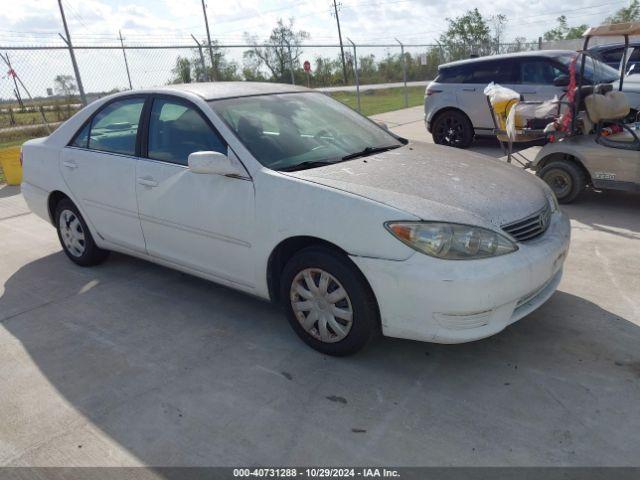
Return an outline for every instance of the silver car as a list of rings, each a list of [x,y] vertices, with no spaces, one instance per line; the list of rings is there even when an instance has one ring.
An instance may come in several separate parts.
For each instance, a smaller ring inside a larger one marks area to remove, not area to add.
[[[564,94],[569,80],[568,73],[569,65],[576,52],[567,50],[549,50],[525,52],[491,56],[459,61],[441,65],[436,78],[428,85],[425,95],[425,119],[427,130],[433,134],[434,143],[461,148],[469,147],[475,136],[493,135],[493,122],[483,90],[489,83],[494,82],[517,91],[527,100],[547,100]],[[585,80],[589,83],[609,83],[616,82],[620,76],[616,70],[597,60],[589,59],[585,71]],[[640,83],[627,81],[624,90],[632,107],[632,115],[640,109]]]

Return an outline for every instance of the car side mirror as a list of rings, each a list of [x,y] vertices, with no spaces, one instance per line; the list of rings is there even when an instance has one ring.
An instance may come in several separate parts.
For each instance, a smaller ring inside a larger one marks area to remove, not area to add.
[[[389,131],[389,127],[388,126],[385,122],[376,120],[375,123],[380,127],[387,131]]]
[[[212,151],[199,151],[191,153],[188,157],[188,166],[191,172],[198,174],[212,174],[226,176],[242,175],[243,173],[234,165],[229,157],[223,153]]]
[[[556,77],[553,81],[554,86],[561,87],[565,87],[569,85],[570,81],[569,76],[564,74]]]

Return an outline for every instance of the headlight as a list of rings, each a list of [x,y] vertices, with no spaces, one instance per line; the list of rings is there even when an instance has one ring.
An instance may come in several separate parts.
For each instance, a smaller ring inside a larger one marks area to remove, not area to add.
[[[516,251],[518,247],[515,243],[506,237],[490,230],[478,227],[458,224],[431,222],[388,222],[384,225],[395,237],[415,250],[437,258],[457,260],[487,258],[502,255]]]

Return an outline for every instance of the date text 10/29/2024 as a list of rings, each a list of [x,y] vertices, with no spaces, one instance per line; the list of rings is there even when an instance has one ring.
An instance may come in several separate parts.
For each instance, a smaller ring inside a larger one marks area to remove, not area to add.
[[[361,468],[292,468],[237,468],[233,470],[233,477],[238,478],[246,477],[247,478],[341,478],[400,478],[400,474],[397,470],[384,468],[369,468],[365,467]]]

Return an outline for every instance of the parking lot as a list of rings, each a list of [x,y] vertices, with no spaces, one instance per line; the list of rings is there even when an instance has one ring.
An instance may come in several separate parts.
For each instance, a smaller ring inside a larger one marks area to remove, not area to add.
[[[339,358],[325,357],[301,343],[276,307],[215,284],[115,253],[101,266],[85,270],[70,263],[62,252],[54,229],[28,212],[17,187],[0,187],[0,465],[61,466],[127,465],[361,465],[590,466],[637,465],[640,448],[640,195],[589,192],[575,204],[563,207],[572,220],[572,245],[559,291],[539,310],[490,339],[462,345],[440,345],[381,338],[355,357]],[[377,116],[400,134],[416,140],[429,141],[419,107]],[[500,157],[494,141],[477,143],[472,149]]]

